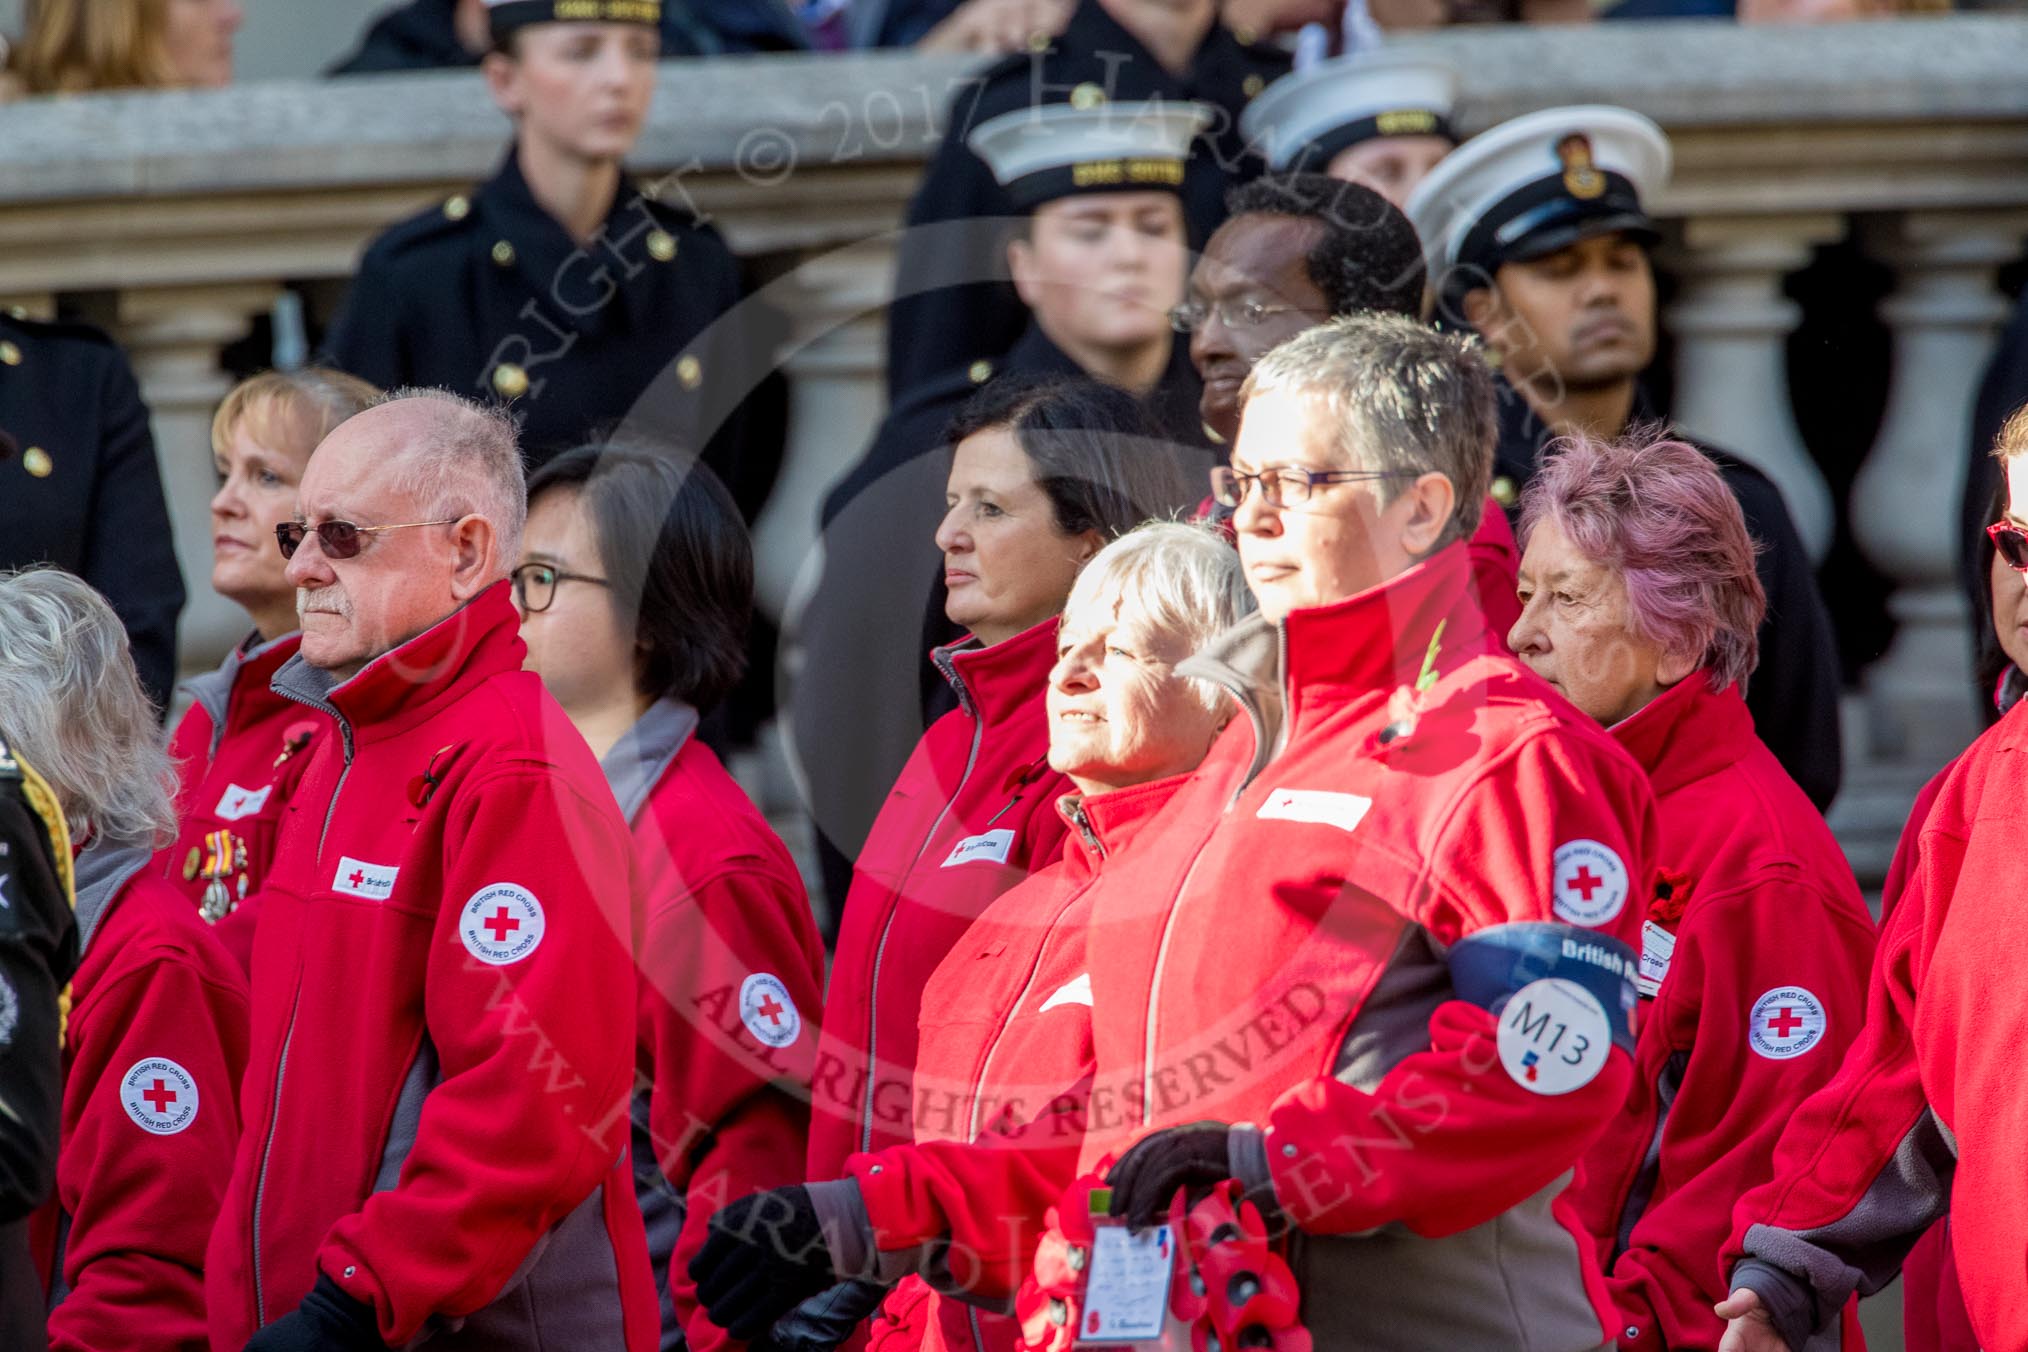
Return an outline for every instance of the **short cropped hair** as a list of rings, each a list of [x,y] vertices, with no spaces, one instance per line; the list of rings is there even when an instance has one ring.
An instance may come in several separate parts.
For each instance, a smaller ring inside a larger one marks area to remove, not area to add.
[[[1647,426],[1614,441],[1573,435],[1556,443],[1542,461],[1522,498],[1522,541],[1544,520],[1553,520],[1579,552],[1620,575],[1626,588],[1633,632],[1671,653],[1696,658],[1716,690],[1737,684],[1743,692],[1758,659],[1758,630],[1766,611],[1765,593],[1755,568],[1756,549],[1737,499],[1713,462],[1698,449]]]
[[[1183,476],[1177,450],[1153,423],[1139,399],[1122,389],[1086,378],[1035,377],[1013,374],[992,381],[974,395],[946,428],[946,444],[952,446],[980,432],[998,428],[1009,431],[1027,456],[1036,480],[1050,499],[1057,529],[1072,536],[1093,530],[1109,540],[1148,520],[1173,515],[1202,497]]]
[[[2003,462],[2028,453],[2028,404],[2022,404],[2003,424],[1997,437],[1993,454],[1995,458]]]
[[[1092,558],[1074,583],[1064,610],[1065,617],[1088,608],[1142,616],[1159,631],[1180,635],[1193,653],[1253,610],[1255,601],[1245,582],[1238,555],[1213,525],[1159,520],[1142,525],[1111,542]],[[1193,681],[1194,692],[1214,713],[1224,708],[1228,695],[1213,682]]]
[[[479,515],[492,524],[498,543],[499,575],[505,577],[518,558],[526,516],[526,486],[515,418],[499,406],[480,403],[439,388],[399,388],[384,394],[373,406],[412,401],[426,404],[433,424],[416,445],[408,447],[396,469],[400,487],[410,493],[429,520]]]
[[[1406,215],[1371,188],[1316,173],[1287,173],[1260,177],[1230,190],[1226,199],[1228,219],[1249,214],[1272,215],[1314,221],[1321,229],[1305,261],[1306,274],[1325,298],[1334,317],[1368,311],[1419,316],[1425,287],[1426,265],[1420,240]]]
[[[1286,392],[1306,397],[1331,429],[1348,467],[1396,472],[1404,478],[1440,472],[1453,484],[1457,504],[1444,543],[1475,532],[1491,482],[1497,429],[1493,376],[1478,352],[1477,340],[1440,332],[1408,316],[1373,313],[1336,318],[1291,338],[1261,357],[1241,388],[1242,403],[1266,392]],[[1377,483],[1383,503],[1399,495],[1402,477]]]
[[[381,392],[373,385],[347,373],[330,368],[306,367],[291,371],[273,370],[254,375],[231,388],[215,412],[211,429],[213,453],[223,455],[242,426],[258,443],[306,459],[334,427],[380,400]]]
[[[636,691],[652,698],[672,697],[707,712],[735,687],[745,671],[754,586],[753,552],[745,526],[729,492],[708,466],[672,451],[636,444],[606,443],[579,446],[546,463],[529,479],[530,502],[553,490],[574,490],[593,527],[600,567],[621,620],[632,626],[642,650],[636,672]]]
[[[57,796],[74,841],[91,832],[111,845],[157,848],[175,838],[173,799],[176,781],[152,705],[140,686],[124,628],[108,602],[80,578],[52,567],[0,574],[0,736],[41,773]]]

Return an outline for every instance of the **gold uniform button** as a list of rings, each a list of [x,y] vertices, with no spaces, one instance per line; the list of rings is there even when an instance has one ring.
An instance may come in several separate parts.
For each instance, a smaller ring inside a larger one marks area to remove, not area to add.
[[[0,341],[0,363],[11,367],[20,365],[23,359],[23,355],[19,346],[10,341]]]
[[[673,235],[658,229],[649,234],[646,241],[647,253],[658,262],[670,262],[677,256],[678,242]]]
[[[510,242],[501,239],[493,245],[491,251],[491,257],[494,263],[503,268],[511,267],[516,261],[516,251]]]
[[[1491,488],[1491,496],[1503,508],[1512,507],[1518,496],[1515,483],[1511,477],[1503,475],[1494,479]]]
[[[508,399],[518,398],[527,391],[529,384],[527,373],[517,364],[502,362],[493,369],[492,384],[497,392]]]
[[[13,318],[17,320],[25,320],[28,316],[28,311],[26,306],[18,305],[9,306],[7,312]]]
[[[1052,43],[1051,35],[1047,32],[1042,30],[1037,30],[1030,33],[1027,44],[1030,51],[1038,54],[1047,52],[1050,48]]]
[[[982,384],[990,378],[993,373],[992,363],[985,360],[977,360],[968,369],[968,377],[973,384]]]
[[[46,450],[38,446],[31,446],[24,452],[22,461],[24,469],[33,477],[46,479],[53,471],[53,460]]]
[[[1258,41],[1260,36],[1258,30],[1249,26],[1237,26],[1232,31],[1234,38],[1241,44],[1247,46],[1255,45]]]
[[[1266,85],[1265,79],[1257,72],[1246,76],[1242,83],[1242,88],[1246,97],[1250,99],[1258,96],[1264,89]]]
[[[677,363],[676,372],[681,383],[688,389],[697,389],[702,380],[702,370],[700,361],[693,355],[685,355]]]
[[[468,198],[462,195],[456,195],[446,200],[442,207],[443,216],[452,221],[462,221],[470,212],[470,203]]]
[[[1074,87],[1070,97],[1070,104],[1076,109],[1087,110],[1101,106],[1106,102],[1106,96],[1102,88],[1095,83],[1085,82]]]

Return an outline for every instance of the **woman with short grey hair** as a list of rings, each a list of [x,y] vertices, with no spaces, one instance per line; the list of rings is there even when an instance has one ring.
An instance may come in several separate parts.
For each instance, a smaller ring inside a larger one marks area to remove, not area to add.
[[[66,572],[45,569],[0,575],[0,738],[43,772],[81,849],[76,866],[77,923],[82,950],[63,1047],[64,1082],[56,1194],[33,1226],[40,1270],[49,1274],[49,1336],[54,1345],[162,1349],[202,1345],[208,1337],[201,1275],[210,1224],[220,1209],[237,1141],[237,1092],[247,1053],[246,979],[193,909],[147,866],[154,850],[174,835],[173,774],[117,615],[90,586]]]

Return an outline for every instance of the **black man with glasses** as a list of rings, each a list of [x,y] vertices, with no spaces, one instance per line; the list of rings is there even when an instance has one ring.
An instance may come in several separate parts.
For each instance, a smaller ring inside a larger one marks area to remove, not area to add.
[[[295,519],[276,530],[303,623],[300,649],[273,677],[275,692],[330,720],[293,794],[258,910],[252,956],[254,1034],[241,1108],[245,1129],[204,1267],[212,1346],[258,1352],[354,1352],[430,1339],[450,1347],[584,1346],[650,1352],[657,1304],[626,1152],[636,1009],[628,829],[592,751],[525,661],[509,570],[519,559],[527,505],[516,426],[502,410],[432,390],[398,392],[342,423],[317,446],[299,484]]]

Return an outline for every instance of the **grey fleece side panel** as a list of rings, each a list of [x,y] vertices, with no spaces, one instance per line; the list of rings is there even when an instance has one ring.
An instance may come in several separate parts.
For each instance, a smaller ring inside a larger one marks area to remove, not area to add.
[[[601,1185],[546,1235],[529,1260],[491,1303],[461,1320],[431,1321],[419,1343],[431,1352],[576,1352],[624,1352],[626,1345],[617,1261],[604,1222],[604,1189]]]
[[[1838,1312],[1854,1292],[1871,1296],[1894,1278],[1914,1243],[1948,1208],[1956,1161],[1955,1141],[1931,1110],[1926,1109],[1852,1209],[1827,1225],[1794,1232],[1756,1224],[1745,1232],[1746,1253],[1805,1282],[1813,1293],[1819,1325]]]
[[[697,728],[700,717],[694,708],[671,697],[656,701],[627,732],[616,741],[599,763],[625,820],[632,825],[650,793]]]
[[[87,950],[96,929],[113,900],[128,883],[145,868],[153,854],[145,846],[120,844],[98,841],[87,847],[77,858],[74,869],[75,914],[78,927],[80,957]]]
[[[195,705],[203,709],[212,722],[208,757],[215,757],[223,738],[231,690],[243,660],[238,649],[233,649],[217,669],[192,677],[181,683],[181,689],[189,695]]]
[[[1439,1005],[1456,997],[1447,961],[1433,938],[1419,924],[1407,926],[1383,973],[1361,1005],[1341,1045],[1334,1068],[1334,1078],[1364,1092],[1373,1093],[1387,1073],[1409,1056],[1430,1048],[1429,1019]]]
[[[438,1057],[429,1036],[424,1034],[417,1053],[403,1079],[374,1181],[372,1191],[376,1193],[392,1190],[398,1182],[401,1169],[415,1142],[424,1101],[442,1080]]]
[[[1571,1180],[1568,1172],[1538,1194],[1479,1226],[1439,1239],[1425,1238],[1394,1224],[1360,1236],[1298,1235],[1292,1257],[1298,1282],[1305,1295],[1301,1315],[1319,1352],[1382,1348],[1396,1352],[1598,1352],[1606,1334],[1585,1290],[1583,1255],[1574,1236],[1554,1217],[1550,1206]]]
[[[845,1178],[805,1184],[830,1257],[833,1271],[842,1274],[855,1274],[869,1271],[878,1255],[871,1224],[856,1179]],[[895,1274],[894,1281],[913,1268],[908,1268]]]
[[[1736,1265],[1728,1285],[1731,1290],[1749,1289],[1758,1294],[1775,1330],[1791,1349],[1812,1349],[1821,1334],[1816,1298],[1806,1284],[1770,1263],[1749,1259]]]
[[[630,1103],[630,1144],[635,1195],[643,1217],[653,1278],[660,1305],[660,1352],[679,1352],[688,1345],[668,1281],[673,1254],[687,1217],[687,1199],[668,1179],[657,1160],[649,1122],[650,1094],[637,1091]]]
[[[1612,1254],[1614,1261],[1631,1246],[1631,1233],[1652,1200],[1659,1178],[1662,1146],[1670,1113],[1687,1072],[1688,1051],[1678,1051],[1667,1060],[1657,1078],[1656,1091],[1656,1118],[1651,1137],[1638,1170],[1623,1203]]]

